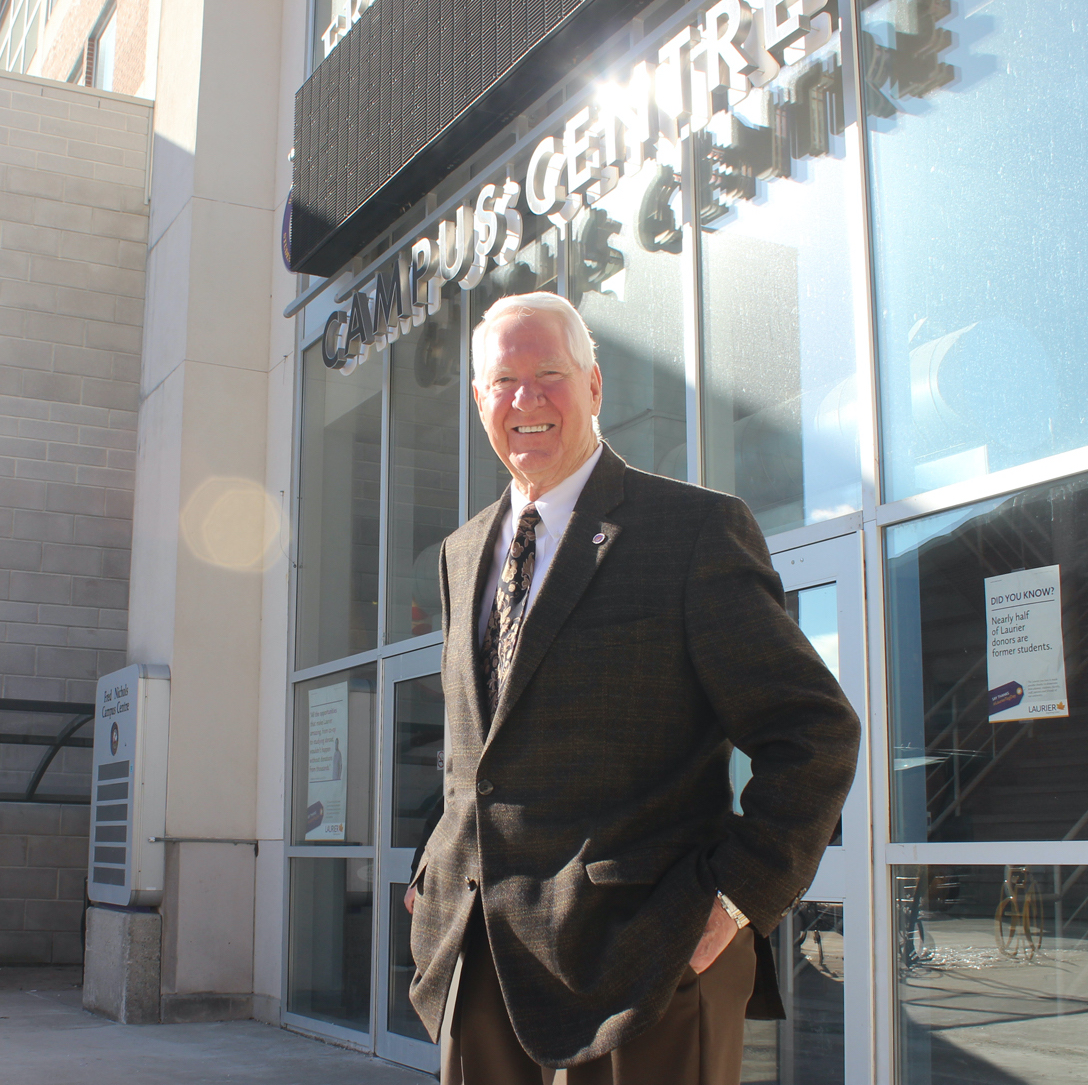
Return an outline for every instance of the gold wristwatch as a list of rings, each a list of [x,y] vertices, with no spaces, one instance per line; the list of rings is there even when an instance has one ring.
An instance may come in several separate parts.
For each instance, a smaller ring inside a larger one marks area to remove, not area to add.
[[[742,929],[750,923],[749,918],[724,894],[719,889],[716,893],[717,900],[723,909],[734,921],[739,929]]]

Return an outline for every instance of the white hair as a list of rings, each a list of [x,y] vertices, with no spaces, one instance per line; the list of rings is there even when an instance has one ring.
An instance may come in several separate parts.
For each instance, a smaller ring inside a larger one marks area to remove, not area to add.
[[[474,380],[478,382],[486,366],[486,339],[493,325],[502,317],[512,315],[522,318],[538,312],[552,313],[558,318],[566,336],[569,353],[579,368],[587,372],[593,368],[596,358],[596,346],[582,317],[570,301],[553,293],[541,291],[519,295],[512,295],[501,298],[488,309],[472,333],[471,355]]]

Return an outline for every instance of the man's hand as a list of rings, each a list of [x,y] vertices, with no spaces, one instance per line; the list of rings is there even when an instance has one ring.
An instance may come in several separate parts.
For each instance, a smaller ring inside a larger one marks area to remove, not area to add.
[[[413,914],[414,904],[416,896],[416,888],[414,885],[409,887],[404,896],[403,901],[405,907],[410,914]]]
[[[729,914],[715,902],[703,934],[689,963],[694,972],[699,974],[709,968],[729,944],[738,932],[738,926]]]

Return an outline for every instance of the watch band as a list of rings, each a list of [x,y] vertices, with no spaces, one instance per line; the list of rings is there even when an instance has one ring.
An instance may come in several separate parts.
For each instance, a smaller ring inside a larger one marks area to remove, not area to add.
[[[725,894],[718,890],[716,894],[717,901],[723,909],[734,921],[739,929],[742,929],[751,923],[749,919]]]

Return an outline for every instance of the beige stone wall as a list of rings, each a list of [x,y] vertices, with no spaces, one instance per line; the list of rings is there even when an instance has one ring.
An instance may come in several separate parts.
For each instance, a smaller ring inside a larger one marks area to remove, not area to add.
[[[149,103],[14,75],[0,76],[0,390],[0,696],[91,702],[98,676],[125,664],[128,576],[148,217],[144,201]],[[0,772],[24,770],[3,758]]]
[[[125,664],[128,580],[148,214],[144,201],[149,103],[27,77],[0,74],[0,697],[93,702],[97,677]],[[87,807],[0,802],[0,963],[73,963],[81,960],[80,923],[87,855]],[[90,749],[68,747],[57,756],[39,788],[38,795],[90,795]],[[0,794],[21,795],[47,747],[0,744]],[[59,719],[2,712],[0,731],[56,733]]]
[[[47,804],[0,803],[0,966],[22,964],[76,964],[82,960],[81,921],[87,865],[89,807]]]

